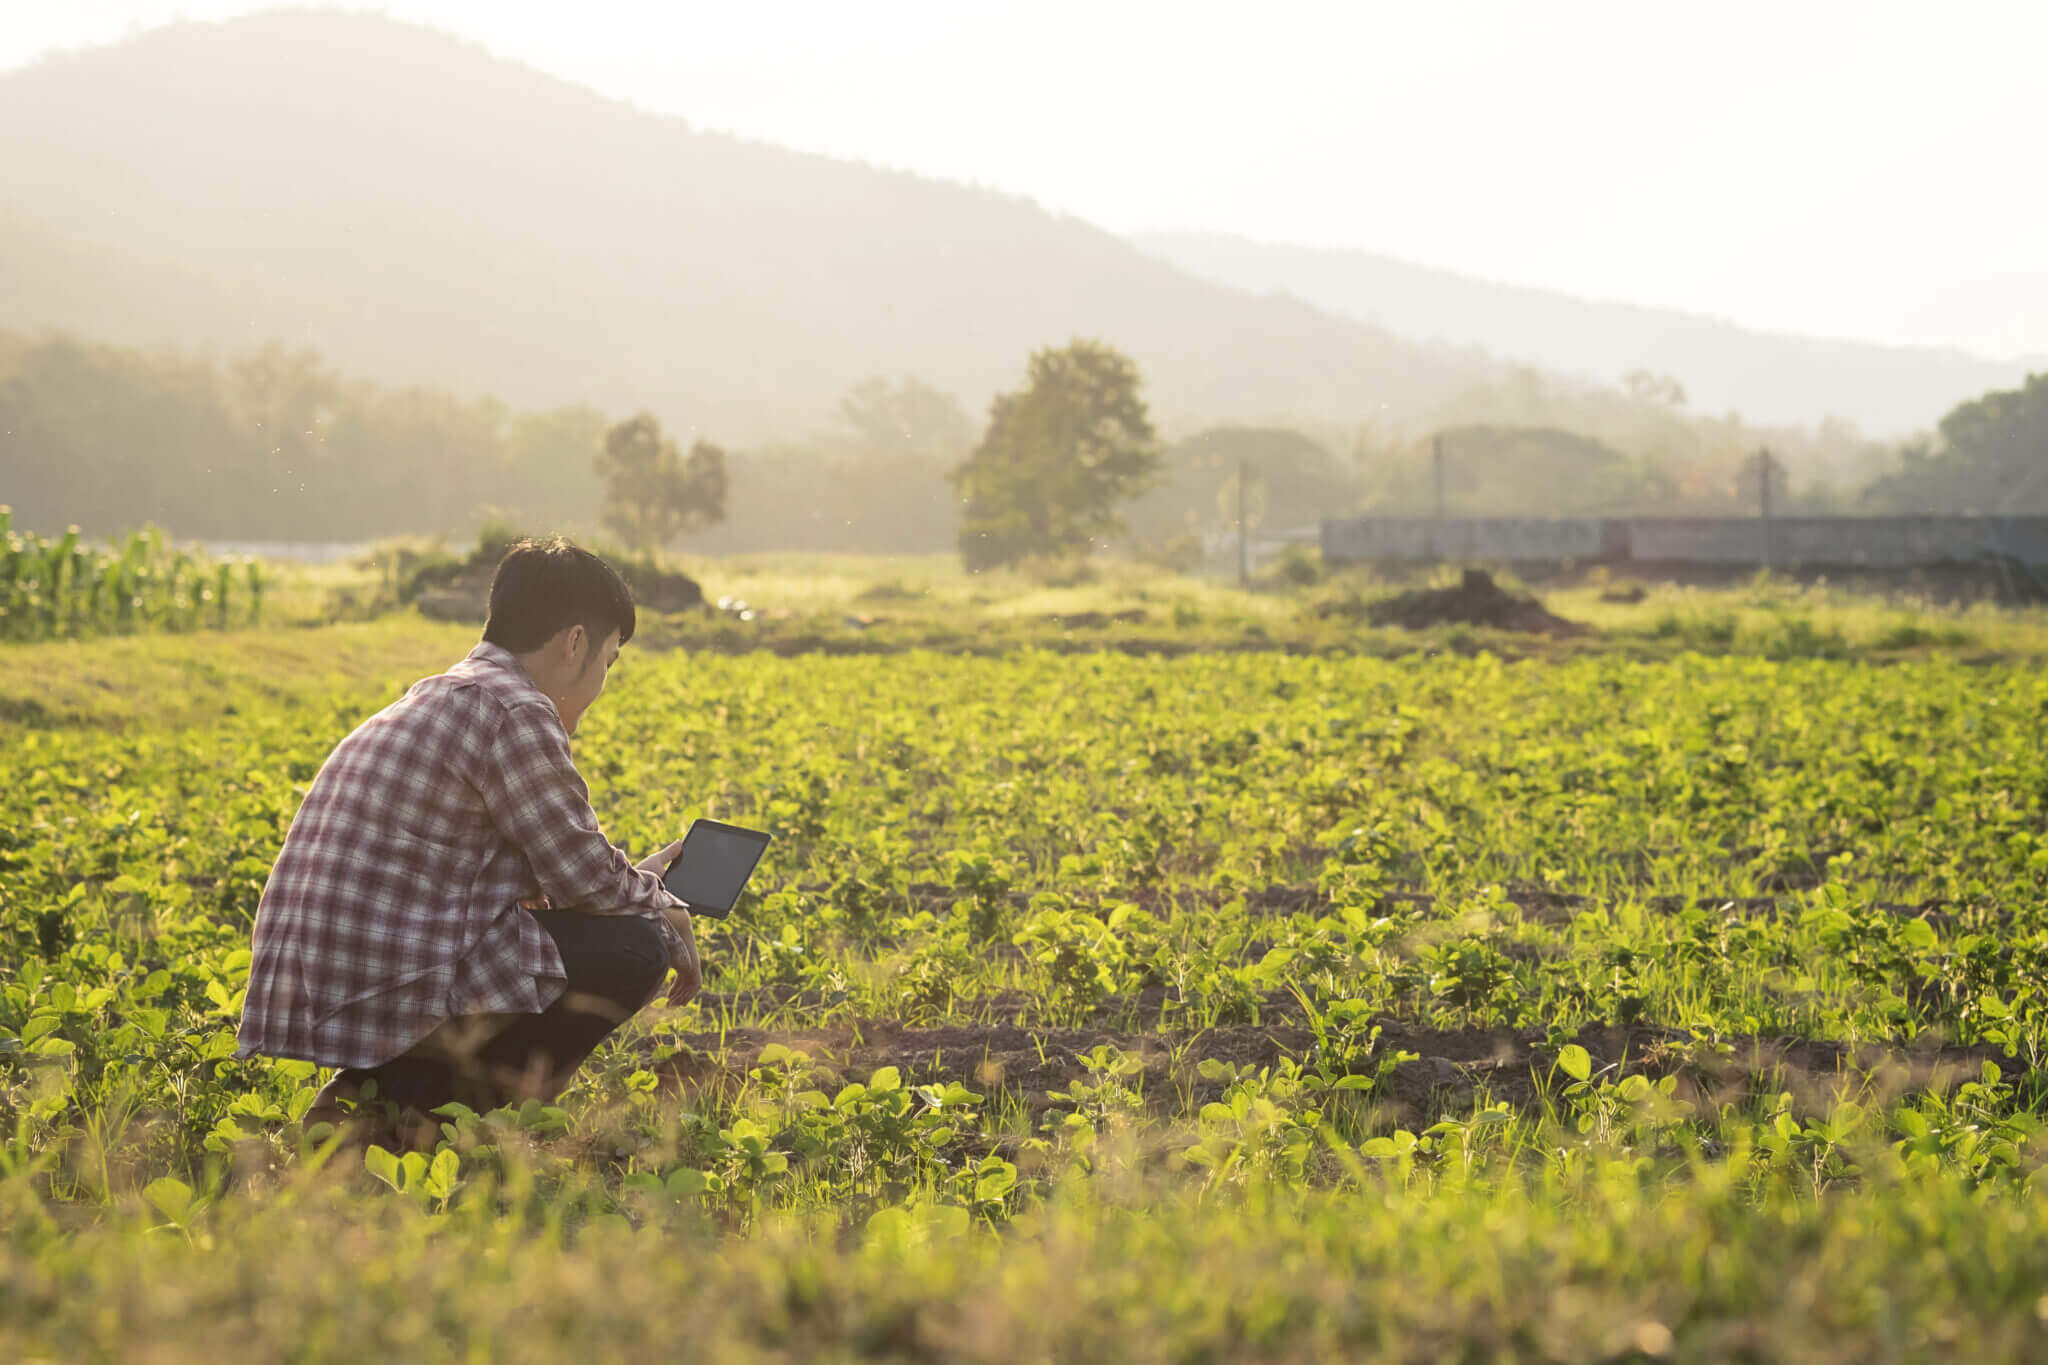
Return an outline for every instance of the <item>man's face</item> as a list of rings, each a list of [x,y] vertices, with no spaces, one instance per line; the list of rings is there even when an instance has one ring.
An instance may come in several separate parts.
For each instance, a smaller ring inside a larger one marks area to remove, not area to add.
[[[554,700],[565,730],[573,736],[583,713],[603,691],[610,669],[618,658],[621,648],[619,631],[613,630],[601,642],[592,638],[580,624],[569,628],[556,637],[563,647],[559,660],[561,665],[555,686],[547,689]]]

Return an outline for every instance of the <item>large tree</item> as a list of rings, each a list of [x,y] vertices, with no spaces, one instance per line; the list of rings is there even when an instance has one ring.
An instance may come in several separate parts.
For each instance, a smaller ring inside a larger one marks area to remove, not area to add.
[[[1008,564],[1032,556],[1084,556],[1098,539],[1119,533],[1118,505],[1146,488],[1159,459],[1158,441],[1140,394],[1138,367],[1127,357],[1101,341],[1077,339],[1065,347],[1041,349],[1030,358],[1025,388],[993,400],[988,430],[974,452],[951,475],[963,505],[958,543],[967,568],[975,570]]]
[[[594,464],[606,487],[604,522],[636,551],[647,552],[723,519],[727,487],[726,454],[720,447],[699,439],[685,456],[662,433],[658,419],[652,413],[642,412],[610,428]]]
[[[2020,389],[1990,392],[1957,405],[1939,422],[1939,443],[1913,442],[1902,450],[1898,468],[1865,490],[1864,504],[1873,510],[1997,514],[2048,512],[2048,373],[2032,374]]]

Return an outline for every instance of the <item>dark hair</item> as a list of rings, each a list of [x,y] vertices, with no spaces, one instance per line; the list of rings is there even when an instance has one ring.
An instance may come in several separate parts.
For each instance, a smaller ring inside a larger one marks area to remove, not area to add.
[[[601,643],[614,628],[619,631],[622,644],[631,639],[635,628],[635,610],[629,588],[617,573],[597,555],[558,536],[545,539],[523,539],[512,546],[497,565],[489,596],[489,613],[482,639],[518,654],[540,647],[563,629],[580,623],[595,643]]]

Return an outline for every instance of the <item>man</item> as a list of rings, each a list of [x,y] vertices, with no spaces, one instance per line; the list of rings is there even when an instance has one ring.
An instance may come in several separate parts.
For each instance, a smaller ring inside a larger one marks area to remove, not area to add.
[[[424,679],[341,741],[321,768],[293,821],[259,904],[239,1049],[340,1067],[304,1121],[341,1123],[349,1101],[385,1100],[426,1133],[432,1108],[456,1100],[478,1110],[558,1094],[600,1040],[651,999],[672,966],[669,1004],[686,1003],[702,982],[689,914],[660,881],[680,842],[636,864],[602,836],[568,744],[636,624],[627,585],[596,555],[556,538],[515,544],[497,567],[482,642],[448,672]]]

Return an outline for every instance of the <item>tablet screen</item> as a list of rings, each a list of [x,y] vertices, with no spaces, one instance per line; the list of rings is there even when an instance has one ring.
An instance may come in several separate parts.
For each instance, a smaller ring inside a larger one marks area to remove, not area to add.
[[[719,916],[729,913],[770,841],[770,835],[702,818],[694,822],[686,834],[681,852],[664,875],[664,886],[694,911]]]

